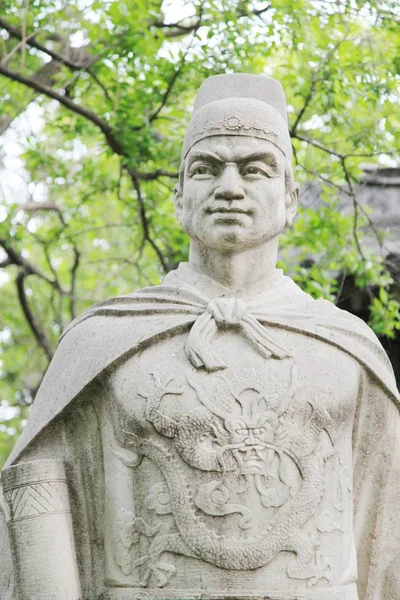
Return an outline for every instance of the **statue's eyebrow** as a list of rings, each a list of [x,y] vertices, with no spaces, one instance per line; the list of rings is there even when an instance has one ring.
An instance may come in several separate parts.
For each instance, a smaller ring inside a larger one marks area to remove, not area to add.
[[[238,157],[234,162],[238,164],[243,164],[249,162],[263,162],[270,166],[276,171],[278,171],[278,162],[275,156],[272,152],[259,151],[255,151]]]
[[[227,162],[234,162],[239,165],[242,165],[254,161],[263,162],[274,169],[274,171],[278,172],[278,163],[276,157],[272,152],[258,151],[253,151],[246,154],[241,154],[236,157],[228,157],[232,160],[227,160],[225,157],[209,151],[203,151],[200,150],[190,153],[188,163],[189,167],[194,161],[198,160],[217,164],[221,166]]]
[[[225,159],[212,152],[207,151],[203,151],[197,150],[199,151],[194,151],[190,153],[189,157],[188,164],[189,165],[195,161],[203,161],[216,163],[223,164],[227,161]]]

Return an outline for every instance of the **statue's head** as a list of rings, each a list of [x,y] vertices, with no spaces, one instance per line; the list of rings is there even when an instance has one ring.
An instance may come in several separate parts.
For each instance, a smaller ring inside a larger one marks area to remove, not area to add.
[[[291,225],[297,209],[298,187],[294,182],[291,164],[291,143],[288,131],[285,100],[281,84],[277,81],[262,75],[234,74],[211,77],[204,82],[199,91],[184,142],[179,184],[176,188],[175,203],[177,216],[183,228],[192,239],[207,247],[230,250],[239,250],[258,245],[279,235],[285,227]]]

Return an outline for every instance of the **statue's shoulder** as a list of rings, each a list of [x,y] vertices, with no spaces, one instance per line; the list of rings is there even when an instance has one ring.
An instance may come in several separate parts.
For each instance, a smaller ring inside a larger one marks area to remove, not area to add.
[[[290,278],[286,276],[288,283],[287,289],[294,292],[290,299],[284,298],[279,304],[280,308],[284,307],[290,313],[297,314],[295,313],[303,314],[307,317],[312,319],[316,325],[337,330],[343,329],[348,335],[354,332],[379,344],[378,338],[366,322],[355,315],[347,311],[336,306],[333,302],[323,298],[316,299],[304,291]]]
[[[133,353],[147,344],[157,340],[162,333],[175,325],[178,318],[188,320],[188,316],[181,317],[179,313],[177,319],[166,322],[162,302],[172,315],[173,307],[169,298],[162,299],[157,292],[160,288],[145,288],[134,293],[109,299],[94,305],[71,323],[60,338],[56,351],[45,375],[32,407],[27,425],[10,458],[8,464],[12,464],[28,444],[90,384],[118,360]],[[149,317],[153,318],[156,315],[149,327]]]
[[[398,402],[399,398],[392,366],[388,356],[374,331],[361,319],[345,310],[339,308],[327,300],[319,299],[314,303],[320,313],[317,319],[320,329],[326,332],[326,338],[343,348],[346,352],[354,357],[362,366],[366,367],[368,372],[373,372],[386,386]]]
[[[321,314],[322,318],[332,319],[332,326],[341,326],[345,327],[349,334],[353,331],[379,343],[377,336],[367,323],[352,313],[340,308],[330,301],[322,298],[315,300],[314,306],[316,311]]]
[[[113,297],[96,303],[88,308],[68,325],[60,338],[60,341],[68,337],[70,338],[72,333],[85,336],[106,334],[108,330],[113,327],[117,318],[127,316],[139,318],[148,315],[148,306],[157,302],[162,292],[161,286],[150,286],[152,287],[143,288],[129,294]]]

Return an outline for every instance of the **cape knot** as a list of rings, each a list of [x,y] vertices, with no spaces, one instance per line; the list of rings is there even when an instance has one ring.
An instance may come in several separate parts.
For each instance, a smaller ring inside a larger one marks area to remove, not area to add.
[[[207,311],[214,319],[218,326],[225,325],[239,325],[246,314],[247,314],[248,310],[247,306],[243,300],[235,298],[213,298],[209,303],[207,307]]]
[[[243,336],[256,351],[265,358],[272,358],[281,359],[290,357],[290,353],[285,348],[281,346],[252,313],[242,299],[219,297],[210,300],[205,310],[195,321],[186,339],[185,350],[187,357],[196,368],[203,368],[209,372],[227,368],[226,364],[214,349],[214,340],[220,326],[236,326],[238,333]]]

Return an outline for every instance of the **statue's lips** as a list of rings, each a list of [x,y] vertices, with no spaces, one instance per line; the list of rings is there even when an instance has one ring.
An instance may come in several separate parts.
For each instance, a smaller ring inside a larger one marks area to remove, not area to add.
[[[240,214],[248,215],[248,216],[252,215],[252,211],[250,210],[237,207],[232,208],[222,207],[216,207],[214,208],[206,208],[205,211],[208,214],[214,214],[227,216],[231,215],[234,216]]]

